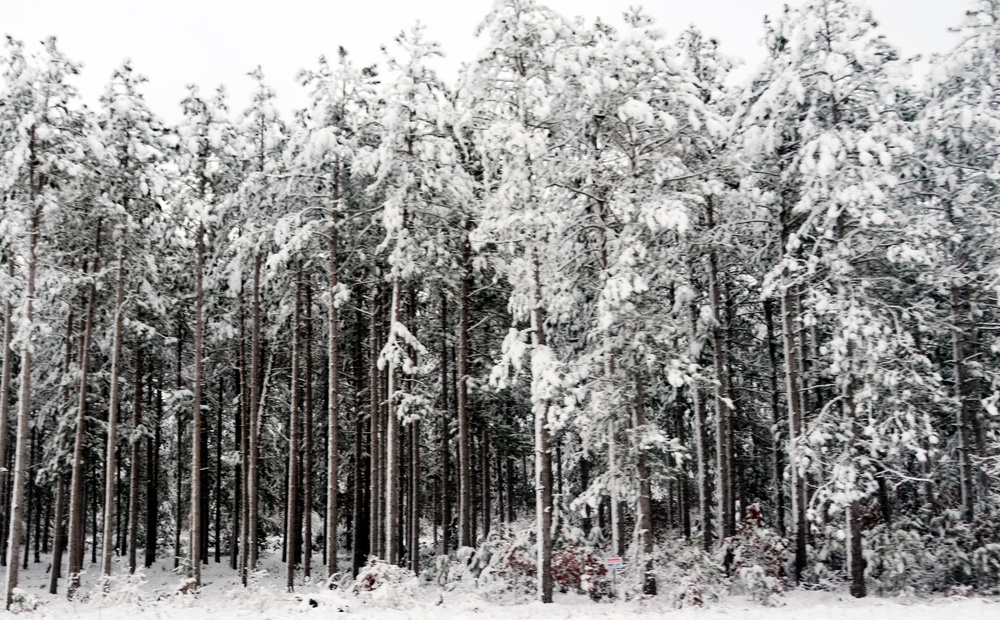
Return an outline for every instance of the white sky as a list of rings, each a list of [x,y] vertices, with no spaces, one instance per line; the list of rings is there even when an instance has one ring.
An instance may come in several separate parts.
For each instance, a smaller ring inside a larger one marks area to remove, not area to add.
[[[57,35],[61,49],[72,59],[85,63],[77,84],[87,104],[93,106],[115,67],[128,56],[136,69],[150,79],[144,91],[153,110],[168,121],[177,120],[187,84],[197,83],[208,93],[221,83],[229,89],[231,110],[241,110],[247,105],[250,82],[245,73],[260,64],[286,111],[305,105],[305,95],[293,78],[299,68],[313,66],[322,53],[334,59],[338,46],[344,46],[357,64],[370,64],[381,60],[380,45],[391,43],[394,36],[419,20],[426,25],[428,37],[441,43],[447,56],[439,65],[442,77],[451,82],[461,62],[474,59],[484,42],[475,39],[474,29],[492,6],[492,0],[287,0],[264,2],[229,0],[0,0],[0,31],[33,45],[48,35]],[[548,0],[546,4],[567,16],[581,15],[590,20],[598,16],[615,25],[628,6],[641,4],[672,37],[692,22],[720,41],[723,51],[754,64],[764,56],[760,45],[763,15],[780,13],[784,0]],[[868,0],[887,37],[907,55],[943,52],[956,40],[946,29],[958,24],[968,4],[964,0]]]

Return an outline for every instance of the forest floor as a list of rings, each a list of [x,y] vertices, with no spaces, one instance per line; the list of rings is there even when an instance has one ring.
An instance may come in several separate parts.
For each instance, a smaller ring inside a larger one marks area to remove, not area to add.
[[[578,594],[556,594],[552,606],[498,595],[495,587],[486,592],[469,588],[443,589],[435,585],[409,585],[381,595],[328,589],[325,582],[299,585],[293,595],[285,591],[283,567],[277,559],[263,562],[266,570],[250,588],[243,588],[223,557],[222,564],[208,563],[203,572],[203,586],[197,593],[183,591],[184,580],[170,568],[173,561],[163,561],[134,577],[116,577],[105,595],[94,578],[99,566],[93,564],[85,575],[77,601],[66,601],[62,582],[59,595],[48,594],[49,562],[44,561],[21,571],[21,586],[27,603],[14,605],[11,610],[30,618],[97,620],[133,620],[137,616],[156,619],[213,620],[243,619],[328,618],[340,614],[382,620],[444,620],[476,618],[502,618],[506,620],[581,620],[647,618],[668,614],[672,620],[928,620],[1000,620],[1000,600],[972,597],[924,598],[912,597],[852,599],[846,591],[790,591],[778,600],[778,607],[767,607],[740,596],[729,596],[703,607],[674,608],[663,598],[596,602]]]

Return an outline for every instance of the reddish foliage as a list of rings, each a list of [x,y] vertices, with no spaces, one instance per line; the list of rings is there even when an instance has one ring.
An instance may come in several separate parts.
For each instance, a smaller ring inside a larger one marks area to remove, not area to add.
[[[552,575],[554,583],[565,593],[571,590],[581,593],[587,593],[593,598],[599,598],[608,593],[607,582],[607,571],[600,559],[591,550],[570,545],[569,547],[555,553],[552,560]]]

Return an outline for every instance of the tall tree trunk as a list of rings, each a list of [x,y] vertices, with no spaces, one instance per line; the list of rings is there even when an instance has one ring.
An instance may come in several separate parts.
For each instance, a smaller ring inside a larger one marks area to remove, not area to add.
[[[378,320],[380,309],[378,288],[373,288],[370,304],[370,323],[369,334],[370,348],[369,371],[369,384],[371,393],[370,406],[370,484],[371,488],[369,513],[370,517],[370,530],[369,537],[372,555],[382,557],[381,526],[382,516],[379,499],[382,495],[382,455],[380,402],[381,396],[378,362],[380,347]]]
[[[551,603],[553,599],[553,580],[551,571],[552,557],[552,515],[553,504],[550,438],[547,416],[548,403],[535,397],[536,402],[532,402],[535,427],[535,452],[536,518],[538,549],[538,557],[537,570],[539,599],[544,603]],[[532,355],[532,394],[536,392],[535,385],[541,378],[542,369],[537,367],[541,353],[547,346],[547,340],[544,328],[540,274],[537,254],[534,258],[534,307],[532,313],[532,344],[536,350]]]
[[[140,499],[140,487],[139,483],[142,473],[141,453],[140,449],[142,441],[139,433],[142,428],[143,376],[143,350],[141,341],[137,339],[135,344],[134,359],[132,435],[130,439],[131,461],[129,488],[128,545],[128,557],[130,573],[134,573],[137,566],[138,532],[138,526]]]
[[[848,572],[851,581],[850,592],[856,598],[866,597],[866,588],[864,576],[864,560],[862,554],[862,536],[860,518],[860,502],[856,497],[851,497],[846,513],[847,547]],[[862,430],[857,418],[853,380],[853,343],[848,339],[846,359],[846,377],[844,381],[843,406],[849,427],[845,458],[849,468],[855,471],[857,457],[854,446],[856,438]]]
[[[364,471],[364,440],[363,436],[364,418],[361,395],[363,390],[364,373],[363,364],[363,320],[360,305],[356,305],[354,314],[355,334],[353,359],[352,359],[354,378],[354,416],[355,420],[354,441],[354,457],[352,523],[352,576],[356,577],[365,561],[369,546],[368,542],[369,526],[364,499],[365,480]],[[374,398],[374,385],[369,385],[370,397]],[[360,293],[358,298],[364,298]]]
[[[786,527],[784,515],[785,509],[785,501],[782,460],[781,455],[781,417],[779,407],[779,400],[778,359],[773,318],[773,302],[770,298],[763,302],[765,320],[769,362],[769,405],[771,411],[772,435],[771,465],[773,484],[773,494],[778,531],[782,536],[786,536]]]
[[[299,534],[297,514],[298,507],[300,430],[299,425],[299,413],[301,338],[302,272],[300,262],[295,274],[296,278],[294,293],[295,297],[292,327],[291,371],[289,431],[287,482],[288,486],[286,516],[287,520],[286,559],[286,586],[289,592],[294,592],[294,580]]]
[[[184,428],[181,417],[182,413],[178,412],[175,414],[176,430],[176,450],[175,518],[176,524],[174,534],[174,569],[179,568],[182,550],[181,543],[181,533],[183,529],[184,518],[183,505],[183,483],[184,473],[183,450]],[[184,386],[182,373],[183,361],[183,326],[180,314],[178,312],[177,324],[176,379],[176,389],[181,390]]]
[[[450,434],[449,379],[448,360],[449,356],[447,340],[448,328],[448,306],[447,297],[442,292],[441,301],[441,423],[440,436],[442,523],[441,553],[447,555],[452,547],[451,528],[452,499],[450,481],[451,477]]]
[[[472,530],[472,470],[468,404],[469,344],[469,311],[471,287],[471,245],[467,234],[463,241],[462,252],[462,261],[463,269],[461,281],[458,344],[458,380],[457,391],[459,498],[459,547],[473,547]]]
[[[197,586],[201,586],[201,569],[204,533],[202,508],[203,474],[202,414],[201,410],[203,385],[204,296],[203,287],[205,243],[204,238],[206,233],[204,224],[199,222],[196,241],[195,290],[195,315],[193,397],[191,483],[191,516],[190,553],[191,575]]]
[[[328,320],[328,329],[327,430],[327,470],[328,474],[327,489],[326,524],[325,538],[328,576],[332,576],[338,572],[337,561],[338,542],[337,527],[339,520],[338,505],[339,450],[339,320],[337,304],[335,298],[339,283],[338,279],[339,261],[337,209],[339,208],[339,175],[334,182],[334,198],[330,212],[330,240],[328,272],[330,301]]]
[[[636,435],[637,439],[636,443],[637,455],[636,467],[639,478],[639,495],[637,499],[637,516],[639,535],[639,544],[645,560],[645,575],[643,581],[643,593],[647,595],[656,595],[657,587],[652,558],[653,550],[651,474],[643,448],[642,435],[645,431],[646,420],[645,411],[645,391],[642,370],[636,372],[635,385],[635,404],[633,408],[633,431]]]
[[[249,491],[247,495],[249,503],[249,515],[248,524],[249,540],[248,544],[249,556],[243,577],[245,584],[250,573],[257,570],[258,556],[259,508],[259,491],[260,473],[259,469],[260,391],[260,352],[261,312],[260,282],[261,258],[259,252],[254,258],[251,342],[250,401],[249,442]]]
[[[796,345],[794,322],[794,304],[793,293],[789,288],[782,293],[781,304],[785,361],[786,394],[789,416],[789,456],[791,476],[791,498],[792,520],[795,532],[795,556],[794,565],[796,578],[799,582],[803,579],[806,567],[806,537],[807,529],[805,497],[805,475],[799,469],[797,447],[802,431],[802,414],[799,385],[798,347]]]
[[[13,313],[13,305],[8,296],[4,303],[4,333],[2,371],[0,370],[0,410],[0,491],[6,488],[7,480],[7,448],[9,429],[10,407],[10,397],[14,352],[11,347],[11,343],[14,329],[12,317]],[[8,279],[14,280],[14,252],[8,251],[6,255]],[[8,516],[5,503],[2,515],[5,521]]]
[[[214,490],[215,503],[214,510],[214,525],[213,530],[215,535],[214,554],[215,563],[221,563],[222,533],[221,523],[222,503],[222,489],[223,471],[222,467],[223,435],[224,393],[224,381],[225,375],[220,373],[218,380],[217,410],[215,439],[216,455],[215,463]]]
[[[104,508],[103,528],[102,573],[105,580],[105,588],[110,585],[106,580],[110,576],[112,561],[115,551],[113,533],[115,524],[114,517],[116,512],[110,508],[114,505],[117,482],[117,423],[120,393],[120,376],[124,302],[124,247],[119,245],[118,256],[117,278],[110,379],[110,394],[107,427],[107,449],[105,463]]]
[[[726,538],[735,534],[735,518],[733,508],[733,493],[731,461],[732,457],[732,447],[730,443],[731,424],[730,395],[726,387],[729,386],[726,331],[723,325],[722,303],[719,279],[718,254],[713,242],[709,250],[709,292],[713,317],[712,335],[713,341],[713,359],[715,374],[714,388],[716,407],[716,480],[718,495],[718,507],[720,538]],[[714,210],[712,198],[708,197],[706,205],[707,226],[710,232],[715,230]]]
[[[711,525],[711,488],[708,469],[708,448],[707,423],[698,377],[692,377],[690,392],[694,422],[694,435],[697,457],[697,485],[699,509],[702,531],[702,541],[703,547],[706,551],[711,550],[713,537]],[[697,321],[698,313],[696,307],[692,304],[690,308],[690,344],[692,356],[696,361],[700,345],[697,340]]]
[[[963,317],[961,296],[958,285],[952,284],[950,288],[950,300],[952,319],[952,346],[956,395],[959,402],[958,415],[959,458],[961,502],[963,518],[968,522],[972,522],[975,515],[975,475],[971,459],[974,449],[972,443],[972,427],[969,395],[967,394],[969,378],[966,361],[964,335],[965,322]]]
[[[161,444],[161,423],[163,412],[163,371],[160,365],[157,375],[155,418],[153,425],[153,433],[152,437],[147,436],[146,448],[147,456],[146,520],[144,566],[148,568],[155,562],[157,549],[159,513],[159,483],[160,461],[159,453]],[[150,389],[152,392],[152,372],[150,378]]]
[[[314,448],[313,372],[313,355],[312,342],[313,338],[312,293],[311,277],[307,272],[304,284],[304,337],[305,373],[304,390],[303,476],[304,480],[303,514],[304,518],[303,541],[303,575],[306,580],[311,579],[312,565],[312,513],[314,501]]]
[[[21,535],[21,522],[23,517],[25,489],[28,475],[27,466],[28,437],[31,414],[31,373],[32,365],[31,342],[21,344],[21,371],[20,376],[21,390],[16,428],[13,484],[8,535],[8,546],[7,569],[5,583],[5,606],[8,610],[12,602],[13,590],[17,587],[19,578],[18,570]],[[25,298],[26,302],[23,321],[30,326],[33,320],[38,240],[41,221],[41,206],[38,202],[34,178],[32,173],[32,193],[30,200],[32,211],[30,225]],[[34,129],[32,129],[32,142],[34,142]]]
[[[387,394],[388,410],[386,430],[386,459],[385,463],[386,475],[385,497],[386,501],[385,520],[386,560],[389,564],[398,565],[400,557],[400,490],[399,486],[400,454],[400,422],[397,413],[398,371],[394,357],[396,353],[392,352],[387,368],[388,388]],[[397,338],[395,326],[400,323],[401,287],[401,280],[398,274],[393,277],[390,313],[390,344]],[[402,347],[402,343],[394,343],[393,346]]]
[[[96,302],[96,279],[100,266],[101,222],[97,222],[92,279],[88,286],[87,303],[80,348],[80,379],[75,420],[74,449],[72,465],[68,530],[68,572],[67,597],[71,600],[80,584],[80,574],[83,568],[85,517],[84,443],[86,432],[85,419],[90,360],[90,347],[92,340],[94,314]]]
[[[249,383],[253,380],[247,367],[246,348],[245,310],[243,294],[243,285],[241,281],[240,302],[240,336],[238,352],[239,358],[238,366],[239,378],[239,409],[237,438],[239,443],[240,454],[238,495],[239,515],[238,524],[239,540],[239,556],[238,567],[242,585],[247,586],[247,568],[249,557],[250,532],[249,528],[250,484],[249,476],[250,450],[250,421]]]

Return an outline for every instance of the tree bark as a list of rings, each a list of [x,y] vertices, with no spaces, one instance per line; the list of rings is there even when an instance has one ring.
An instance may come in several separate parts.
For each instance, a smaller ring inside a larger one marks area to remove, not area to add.
[[[467,235],[463,241],[462,252],[463,271],[461,281],[458,347],[458,380],[457,391],[459,498],[459,547],[469,547],[474,545],[472,538],[472,476],[471,453],[468,407],[468,392],[467,379],[469,372],[469,312],[471,281],[471,244]]]
[[[807,559],[806,554],[806,537],[807,529],[805,497],[805,474],[799,470],[796,454],[802,431],[802,419],[799,383],[798,350],[796,343],[793,314],[795,305],[792,291],[787,289],[782,293],[781,306],[783,329],[783,339],[785,359],[786,396],[788,404],[789,444],[789,456],[791,476],[791,498],[792,520],[795,533],[795,555],[794,564],[796,580],[801,581],[804,577]]]
[[[261,314],[260,281],[261,258],[259,252],[254,258],[251,343],[250,400],[249,444],[250,455],[249,462],[249,491],[247,495],[249,502],[248,536],[249,540],[248,545],[249,556],[243,577],[245,584],[249,577],[249,574],[257,570],[258,557],[259,507],[259,487],[260,477],[259,466],[260,392],[260,348]]]
[[[140,434],[142,427],[143,375],[143,350],[141,341],[137,340],[135,344],[134,357],[132,436],[130,438],[131,464],[129,486],[128,549],[129,573],[134,573],[137,567],[138,527],[140,499],[140,486],[139,482],[142,475],[141,453],[140,449],[142,441]]]
[[[286,587],[289,592],[293,592],[296,561],[296,552],[299,542],[299,534],[297,514],[298,509],[300,428],[299,419],[299,396],[301,344],[301,322],[302,274],[301,262],[295,273],[296,280],[294,291],[295,298],[292,328],[291,373],[288,457],[287,482],[288,486],[286,516],[287,522],[286,557]]]
[[[117,445],[118,415],[120,392],[120,374],[124,302],[124,248],[120,246],[118,250],[118,272],[117,277],[110,379],[110,393],[108,413],[107,449],[105,463],[104,505],[103,525],[102,574],[105,580],[105,588],[109,587],[107,580],[111,573],[112,560],[115,553],[114,542],[115,511],[110,508],[114,505],[117,482]]]
[[[539,599],[544,603],[551,603],[553,599],[553,580],[551,571],[552,557],[552,512],[553,506],[550,437],[547,416],[548,402],[541,400],[532,403],[535,426],[535,451],[536,519],[538,550],[537,570]],[[536,350],[547,348],[547,340],[544,326],[540,274],[537,255],[534,259],[534,307],[532,313],[532,343]],[[533,391],[541,370],[536,367],[538,355],[537,351],[532,355],[533,375]]]
[[[92,340],[94,314],[96,302],[96,280],[100,267],[101,221],[97,225],[92,273],[92,279],[88,286],[87,304],[80,348],[80,381],[75,422],[74,448],[71,478],[68,549],[68,574],[67,597],[72,600],[79,585],[83,565],[85,518],[84,442],[86,432],[85,419],[90,360],[90,347]]]
[[[646,420],[645,409],[645,390],[642,370],[638,369],[635,379],[635,403],[633,409],[633,431],[637,439],[636,444],[637,457],[636,466],[639,479],[639,495],[637,501],[637,515],[640,548],[645,560],[645,575],[643,581],[643,593],[647,595],[656,595],[657,587],[652,559],[653,549],[651,473],[647,462],[646,455],[642,447],[642,436],[645,431]]]
[[[332,576],[338,572],[337,561],[337,528],[338,522],[339,434],[339,325],[338,308],[334,298],[338,289],[339,256],[337,210],[339,206],[339,175],[334,182],[334,199],[330,211],[330,240],[328,272],[330,300],[328,322],[328,365],[327,426],[328,430],[327,443],[327,497],[325,538],[328,576]]]
[[[203,282],[205,263],[205,228],[203,223],[199,221],[196,242],[195,288],[195,312],[193,400],[191,481],[191,529],[189,554],[191,575],[197,586],[201,586],[201,569],[204,533],[202,508],[203,472],[202,414],[201,409],[204,377],[203,373],[204,301]]]

